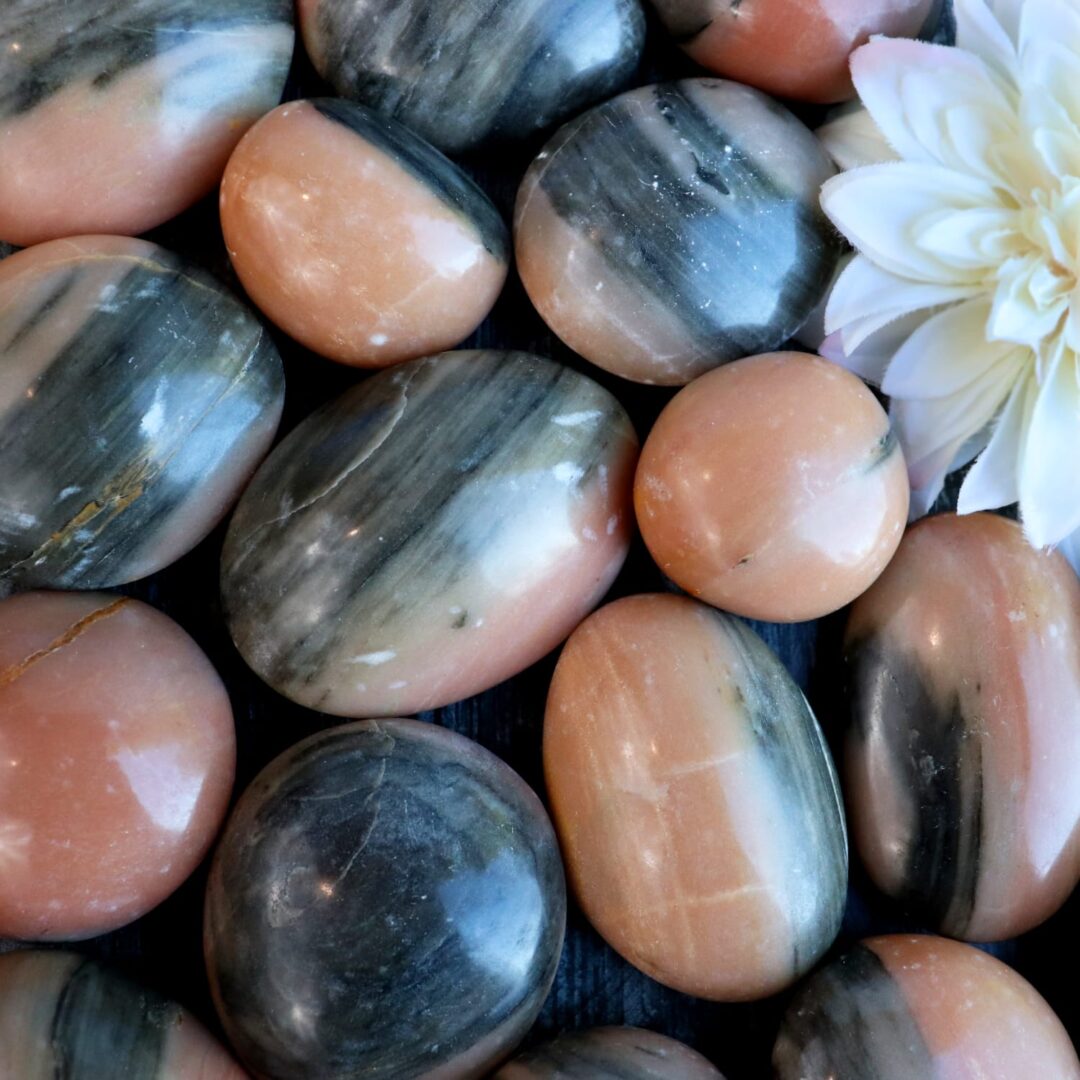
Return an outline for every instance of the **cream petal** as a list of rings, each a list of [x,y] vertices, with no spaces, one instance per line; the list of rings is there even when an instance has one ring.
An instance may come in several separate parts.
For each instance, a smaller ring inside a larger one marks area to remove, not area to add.
[[[1067,50],[1080,51],[1080,10],[1074,0],[1025,0],[1020,12],[1018,46],[1021,62],[1021,71],[1026,76],[1027,53],[1032,47],[1039,48],[1050,42],[1057,43]]]
[[[947,210],[966,210],[1000,205],[993,188],[983,180],[937,166],[902,162],[865,167],[829,179],[822,188],[821,203],[827,215],[856,248],[888,272],[917,281],[948,285],[972,285],[984,280],[981,272],[962,272],[942,262],[938,257],[917,247],[913,242],[921,224]]]
[[[1080,174],[1080,56],[1058,41],[1048,38],[1028,47],[1023,55],[1025,91],[1021,106],[1021,116],[1031,144],[1048,173],[1054,177],[1072,177]]]
[[[1016,47],[1019,36],[1019,24],[1023,0],[997,0],[988,6],[985,0],[955,0],[954,9],[957,25],[957,46],[978,56],[1002,78],[1016,84],[1018,76],[1017,51]]]
[[[1005,261],[999,272],[1000,283],[995,291],[992,309],[987,328],[988,335],[996,340],[1008,341],[1038,349],[1045,338],[1053,334],[1066,311],[1069,300],[1068,294],[1064,292],[1055,297],[1049,293],[1046,276],[1049,271],[1043,258],[1034,254]]]
[[[1011,343],[991,341],[986,338],[986,325],[990,310],[989,299],[977,298],[948,308],[928,320],[898,350],[882,384],[883,391],[891,396],[907,399],[947,398],[969,387],[977,380],[987,378],[999,383],[1009,377],[1001,365],[1006,364],[1014,370],[1014,379],[1021,373],[1026,353]]]
[[[988,272],[1017,251],[1019,220],[1018,211],[996,207],[946,212],[928,218],[918,231],[915,239],[919,246],[942,261],[962,271],[978,270]]]
[[[867,338],[857,347],[849,351],[845,349],[841,333],[836,333],[826,338],[819,350],[822,356],[847,368],[871,384],[880,385],[888,366],[896,352],[911,335],[939,309],[932,308],[926,311],[917,311],[900,317]]]
[[[816,133],[839,168],[843,170],[899,159],[883,136],[867,110],[861,106],[836,116],[817,128]]]
[[[959,493],[958,508],[959,513],[969,513],[1011,505],[1019,500],[1018,467],[1022,436],[1035,400],[1037,385],[1034,377],[1018,380],[998,417],[993,423],[990,441],[965,478]]]
[[[1080,527],[1080,388],[1077,381],[1078,355],[1061,345],[1049,362],[1023,437],[1019,474],[1019,487],[1021,511],[1026,533],[1036,547],[1056,544]]]

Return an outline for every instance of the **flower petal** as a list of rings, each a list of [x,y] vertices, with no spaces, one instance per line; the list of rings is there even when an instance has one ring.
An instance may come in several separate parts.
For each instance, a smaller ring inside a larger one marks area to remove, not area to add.
[[[1080,575],[1080,530],[1077,530],[1059,544],[1059,549],[1070,563],[1075,571]]]
[[[821,205],[832,221],[858,250],[888,272],[917,281],[948,285],[969,285],[985,282],[987,274],[981,270],[962,271],[941,261],[937,256],[918,247],[915,242],[921,226],[948,210],[958,211],[1000,206],[996,192],[986,181],[933,165],[919,165],[902,162],[864,167],[829,179],[822,188]]]
[[[867,110],[862,106],[832,118],[818,128],[816,133],[839,168],[846,170],[862,166],[897,160],[897,156],[880,131]]]
[[[903,344],[937,309],[929,309],[929,311],[918,311],[900,317],[867,338],[857,347],[849,351],[845,347],[842,334],[838,333],[829,336],[822,342],[819,351],[822,356],[845,367],[871,384],[880,385],[888,366],[896,352]]]
[[[1080,385],[1077,373],[1078,355],[1062,346],[1049,362],[1025,431],[1020,464],[1019,482],[1021,513],[1027,535],[1033,544],[1040,547],[1058,543],[1080,527]]]
[[[1001,77],[1015,84],[1018,78],[1017,45],[1019,38],[1019,24],[1024,0],[993,0],[989,7],[984,0],[955,0],[954,8],[957,25],[957,46],[978,56]]]
[[[908,399],[948,398],[980,379],[988,378],[998,382],[1008,377],[999,366],[1006,363],[1014,370],[1013,380],[1022,374],[1025,359],[1030,359],[1030,354],[1009,342],[989,341],[986,335],[986,327],[991,308],[988,298],[981,297],[948,308],[928,320],[897,352],[882,384],[883,391],[888,395]]]

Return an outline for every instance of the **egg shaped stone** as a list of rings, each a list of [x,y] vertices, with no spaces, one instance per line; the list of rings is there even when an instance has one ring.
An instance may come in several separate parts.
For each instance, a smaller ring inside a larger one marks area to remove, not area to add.
[[[419,711],[466,698],[515,674],[556,646],[601,599],[625,560],[632,518],[630,487],[638,450],[635,433],[623,409],[607,391],[570,369],[529,354],[482,351],[443,354],[379,373],[313,414],[277,447],[244,495],[230,526],[222,557],[222,594],[233,639],[250,666],[275,689],[304,705],[337,715],[376,716]]]
[[[799,120],[757,90],[717,79],[691,79],[633,89],[561,127],[529,168],[518,192],[514,226],[517,266],[530,299],[553,332],[588,361],[637,382],[680,385],[725,362],[779,347],[805,322],[828,289],[839,253],[837,236],[818,205],[819,188],[834,170],[818,140]]]
[[[782,97],[821,103],[836,103],[856,96],[848,64],[853,51],[874,36],[913,37],[936,26],[941,17],[944,0],[729,0],[652,0],[655,9],[680,46],[697,62],[717,74]]]
[[[544,720],[543,759],[549,797],[572,888],[591,923],[624,958],[662,984],[700,997],[728,1001],[756,999],[777,992],[805,973],[830,946],[840,927],[847,886],[847,843],[838,787],[828,750],[805,698],[773,653],[746,624],[685,597],[645,594],[607,604],[583,623],[567,642],[554,674]]]
[[[246,128],[280,100],[293,50],[292,4],[287,0],[141,0],[129,2],[90,0],[5,0],[0,46],[0,238],[22,246],[87,233],[139,234],[174,216],[214,189],[229,155]]]
[[[249,296],[271,320],[300,342],[332,360],[365,367],[380,367],[452,347],[467,337],[488,314],[506,280],[510,234],[493,204],[462,170],[402,125],[358,105],[334,98],[284,104],[260,120],[241,141],[225,170],[220,199],[222,229],[232,263]]]
[[[151,242],[105,236],[54,241],[18,252],[0,262],[0,595],[21,588],[97,588],[123,583],[154,573],[190,550],[226,513],[273,439],[283,404],[284,382],[280,358],[258,319],[210,276]]]
[[[1017,1080],[1022,1077],[1074,1080],[1080,1076],[1080,1063],[1063,1025],[1034,987],[1005,964],[974,947],[938,937],[892,935],[865,940],[812,976],[796,995],[786,1013],[772,1056],[775,1080],[924,1080]]]
[[[138,1080],[242,1080],[246,1075],[187,1009],[133,983],[91,959],[67,952],[21,951],[0,955],[0,1075],[18,1080],[101,1080],[108,1077]]]
[[[521,1054],[495,1074],[492,1080],[723,1080],[721,1074],[702,1056],[675,1040],[651,1031],[629,1027],[608,1027],[568,1033]]]
[[[227,1034],[244,1062],[258,1075],[273,1080],[393,1080],[406,1077],[472,1078],[486,1075],[523,1036],[537,1015],[554,977],[564,934],[566,897],[556,840],[539,799],[511,769],[483,747],[437,726],[402,720],[377,720],[328,729],[290,748],[259,775],[239,801],[215,857],[206,898],[205,941],[211,988]]]
[[[225,816],[233,782],[236,751],[232,712],[225,687],[203,652],[173,620],[137,600],[92,593],[26,593],[0,601],[0,936],[29,940],[74,940],[102,934],[133,921],[165,899],[191,874],[206,853]]]
[[[844,776],[856,847],[874,883],[946,934],[971,940],[997,940],[1018,935],[1046,919],[1063,903],[1080,879],[1080,604],[1080,582],[1061,554],[1031,548],[1017,523],[990,514],[946,515],[923,520],[909,531],[888,570],[852,610],[844,644],[851,685],[852,721],[845,741]]]
[[[522,139],[620,90],[635,72],[645,37],[645,18],[639,0],[298,0],[298,18],[304,42],[316,69],[343,97],[354,99],[398,120],[447,153],[458,154],[490,143]]]
[[[885,568],[901,540],[908,510],[909,488],[905,464],[886,412],[858,377],[821,358],[800,353],[778,353],[745,359],[704,375],[682,390],[661,413],[645,444],[635,481],[635,508],[644,541],[663,572],[690,594],[736,614],[777,622],[810,620],[839,609],[866,590]]]

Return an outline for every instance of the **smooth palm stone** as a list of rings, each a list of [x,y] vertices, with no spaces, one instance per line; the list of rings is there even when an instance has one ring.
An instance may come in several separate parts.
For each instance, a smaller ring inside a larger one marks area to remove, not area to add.
[[[74,940],[106,933],[135,920],[169,896],[199,865],[224,819],[233,784],[236,749],[232,712],[225,686],[198,645],[169,618],[140,601],[94,593],[30,592],[0,601],[0,937],[39,940]]]
[[[292,4],[287,0],[20,0],[4,0],[0,36],[0,238],[23,246],[59,237],[91,233],[140,233],[167,220],[213,189],[234,146],[249,125],[280,100],[293,49]]]
[[[86,237],[47,242],[0,261],[0,595],[15,588],[97,588],[128,582],[157,571],[186,553],[224,516],[271,443],[281,412],[285,388],[281,361],[267,333],[251,312],[208,275],[152,243],[118,237]]]
[[[850,54],[874,35],[913,37],[925,30],[932,31],[941,19],[943,0],[651,0],[664,23],[691,57],[713,72],[782,97],[825,103],[841,102],[855,96],[849,66]]]
[[[778,347],[802,325],[826,293],[839,252],[837,236],[820,209],[817,194],[834,169],[816,138],[799,120],[757,90],[715,79],[692,79],[635,89],[593,109],[558,131],[528,170],[518,193],[514,229],[518,268],[531,300],[552,331],[590,362],[638,382],[679,385],[722,363]]]
[[[278,691],[302,704],[338,715],[377,716],[411,713],[462,699],[494,685],[539,659],[562,640],[604,595],[625,559],[632,520],[630,489],[638,442],[626,413],[612,396],[583,375],[528,353],[468,350],[415,361],[374,376],[306,419],[270,456],[239,503],[222,552],[222,593],[233,639],[251,667]]]
[[[538,1013],[554,977],[564,934],[566,893],[556,841],[543,807],[528,786],[505,764],[475,743],[439,727],[406,720],[378,720],[326,730],[291,748],[263,771],[240,800],[215,858],[207,891],[205,934],[210,983],[225,1029],[241,1057],[254,1072],[271,1080],[455,1080],[484,1076],[522,1037]]]
[[[890,567],[852,609],[844,645],[851,687],[852,722],[846,738],[844,772],[856,848],[877,886],[946,934],[971,940],[1000,940],[1029,930],[1058,910],[1080,880],[1080,581],[1061,554],[1031,548],[1018,524],[998,516],[945,514],[922,521],[908,531]]]
[[[0,1075],[9,1080],[242,1080],[246,1075],[187,1010],[151,991],[138,986],[95,961],[67,952],[20,951],[0,956]]]
[[[831,944],[840,927],[847,886],[847,844],[839,791],[829,753],[807,701],[771,650],[745,624],[685,597],[648,594],[619,600],[591,615],[570,637],[557,664],[547,704],[542,738],[545,778],[569,879],[584,912],[612,947],[634,965],[666,986],[714,1000],[752,1000],[780,991],[809,969]]]
[[[679,586],[706,602],[741,615],[776,622],[810,620],[839,609],[865,591],[885,568],[901,540],[908,513],[909,487],[905,464],[886,412],[859,378],[820,357],[790,351],[747,358],[701,376],[675,396],[660,415],[645,443],[635,481],[635,506],[643,538],[661,569]]]
[[[772,1054],[775,1080],[1044,1080],[1078,1080],[1080,1063],[1063,1025],[1034,987],[1005,964],[971,946],[936,937],[892,935],[864,941],[814,975],[797,994],[788,1009]]]
[[[307,346],[333,360],[365,367],[380,367],[456,346],[485,318],[499,294],[508,270],[509,232],[492,203],[462,170],[403,126],[352,103],[333,99],[290,102],[267,115],[245,136],[229,161],[220,192],[222,230],[232,263],[249,296],[274,322]]]
[[[645,37],[645,19],[639,0],[298,0],[299,23],[307,50],[316,68],[344,98],[352,98],[399,120],[446,153],[460,153],[491,142],[522,139],[621,89],[635,72]]]
[[[496,1073],[493,1080],[723,1080],[721,1074],[703,1057],[675,1040],[647,1030],[625,1027],[609,1027],[565,1034],[519,1056]]]

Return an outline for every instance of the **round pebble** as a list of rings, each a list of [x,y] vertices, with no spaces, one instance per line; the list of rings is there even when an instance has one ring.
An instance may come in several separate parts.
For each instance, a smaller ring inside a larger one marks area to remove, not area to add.
[[[746,359],[702,376],[678,394],[662,412],[645,444],[635,482],[635,505],[643,539],[662,570],[680,587],[711,604],[741,615],[776,622],[809,620],[839,609],[866,590],[884,569],[901,540],[908,510],[909,490],[904,461],[884,410],[858,378],[826,360],[802,353],[778,353]]]
[[[403,1077],[475,1078],[487,1074],[523,1036],[539,1012],[555,974],[563,939],[566,906],[564,881],[555,837],[539,799],[511,769],[479,745],[439,727],[405,720],[365,721],[321,732],[288,750],[257,777],[235,810],[213,864],[206,901],[206,954],[212,990],[228,1036],[248,1067],[269,1080],[396,1080]]]
[[[510,234],[490,199],[459,168],[403,126],[358,105],[334,99],[289,102],[265,116],[243,139],[229,162],[221,188],[221,223],[232,264],[249,295],[268,317],[298,341],[332,360],[364,367],[381,367],[452,347],[467,337],[488,314],[506,280]]]
[[[170,895],[200,863],[224,818],[234,778],[235,736],[229,698],[219,677],[196,643],[170,619],[140,601],[93,593],[27,593],[0,602],[0,936],[28,940],[76,940],[106,933],[138,918]]]

